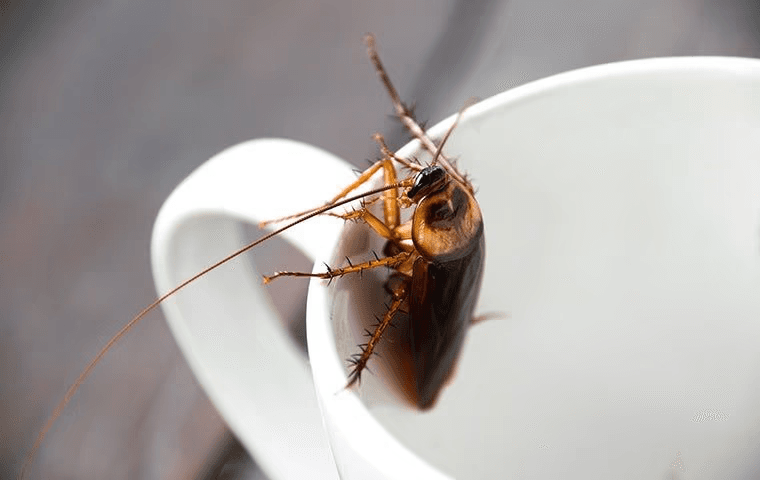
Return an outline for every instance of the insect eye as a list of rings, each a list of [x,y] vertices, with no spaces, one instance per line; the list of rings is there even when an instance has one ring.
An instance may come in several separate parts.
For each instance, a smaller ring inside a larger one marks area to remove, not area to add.
[[[446,184],[447,176],[446,172],[441,166],[435,165],[424,169],[416,175],[413,186],[408,190],[407,195],[412,201],[417,201],[423,197],[441,189]]]

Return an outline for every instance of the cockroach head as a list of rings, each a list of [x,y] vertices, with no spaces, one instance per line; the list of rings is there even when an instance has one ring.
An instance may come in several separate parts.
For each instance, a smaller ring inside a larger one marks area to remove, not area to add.
[[[414,202],[418,202],[422,198],[440,190],[444,188],[449,181],[449,177],[444,168],[439,165],[433,165],[423,169],[415,176],[413,184],[407,192],[408,198]]]

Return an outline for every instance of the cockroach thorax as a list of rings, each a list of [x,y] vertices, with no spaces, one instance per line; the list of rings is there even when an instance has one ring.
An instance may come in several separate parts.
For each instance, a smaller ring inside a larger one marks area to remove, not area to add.
[[[459,182],[449,181],[445,187],[422,198],[418,204],[413,217],[412,236],[416,249],[423,257],[432,262],[445,262],[464,257],[476,247],[483,232],[482,216],[477,201]]]

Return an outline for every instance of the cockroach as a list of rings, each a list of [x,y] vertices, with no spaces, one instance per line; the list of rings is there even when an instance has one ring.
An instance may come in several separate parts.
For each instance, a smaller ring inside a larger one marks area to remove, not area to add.
[[[380,341],[397,316],[405,315],[408,319],[408,348],[411,365],[411,399],[421,411],[431,408],[451,375],[462,348],[467,329],[475,321],[474,312],[483,274],[485,249],[483,220],[472,184],[443,153],[443,147],[456,125],[459,118],[453,123],[439,143],[434,142],[416,121],[410,109],[402,102],[377,53],[374,37],[368,34],[365,38],[369,57],[392,102],[396,116],[410,133],[433,158],[426,167],[414,159],[400,158],[390,151],[379,133],[375,137],[383,156],[325,205],[266,223],[285,224],[201,271],[153,301],[113,336],[85,368],[61,400],[40,432],[24,463],[19,478],[23,478],[45,436],[78,389],[109,349],[160,303],[203,275],[288,229],[319,215],[329,214],[351,221],[363,222],[386,242],[381,254],[368,261],[354,264],[346,258],[348,265],[318,273],[281,271],[263,278],[265,284],[281,277],[316,277],[330,281],[343,276],[381,267],[391,270],[384,287],[391,299],[386,311],[374,327],[374,331],[367,330],[368,341],[357,347],[359,351],[348,359],[346,389],[357,385]],[[384,185],[359,194],[352,193],[375,178],[382,171]],[[360,208],[336,214],[333,209],[361,200]],[[382,218],[371,211],[369,205],[381,201],[383,209]],[[402,220],[402,210],[413,209],[410,219]],[[405,171],[408,175],[399,180],[399,170]]]

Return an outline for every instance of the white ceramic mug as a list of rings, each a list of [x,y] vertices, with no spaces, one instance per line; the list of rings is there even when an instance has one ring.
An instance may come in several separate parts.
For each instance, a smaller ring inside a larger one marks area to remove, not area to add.
[[[722,479],[756,478],[760,459],[760,60],[733,58],[671,58],[634,61],[587,68],[534,82],[485,100],[467,111],[445,149],[476,183],[486,231],[486,268],[478,311],[509,314],[472,327],[452,382],[431,411],[419,413],[394,397],[390,373],[378,359],[376,375],[364,375],[360,388],[346,390],[346,357],[356,349],[355,316],[376,308],[379,280],[310,283],[306,318],[310,369],[272,312],[255,268],[240,262],[222,267],[163,306],[170,325],[195,374],[235,433],[273,479],[334,478],[337,470],[343,479],[447,478]],[[286,140],[256,140],[230,148],[200,167],[169,197],[155,224],[152,259],[158,291],[163,292],[244,243],[235,224],[270,219],[322,204],[355,177],[346,163],[310,146]],[[345,232],[341,220],[325,217],[306,222],[281,236],[316,261],[316,271],[370,247],[356,226]],[[431,130],[439,137],[451,122],[451,117]],[[398,152],[402,157],[418,152],[414,142]]]

